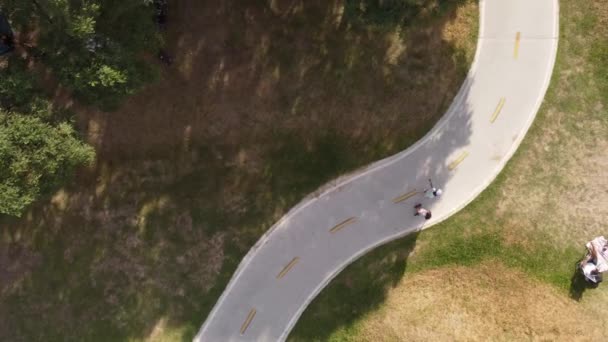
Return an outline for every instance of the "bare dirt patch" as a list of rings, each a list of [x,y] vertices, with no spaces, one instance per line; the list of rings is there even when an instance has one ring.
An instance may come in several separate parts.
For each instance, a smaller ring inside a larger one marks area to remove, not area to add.
[[[370,314],[365,320],[357,339],[361,341],[414,341],[443,340],[476,341],[499,340],[549,340],[570,341],[582,339],[589,340],[601,340],[608,331],[606,318],[571,300],[548,285],[530,280],[522,273],[505,267],[495,262],[488,262],[471,268],[459,267],[427,271],[407,277],[388,293],[383,309]]]

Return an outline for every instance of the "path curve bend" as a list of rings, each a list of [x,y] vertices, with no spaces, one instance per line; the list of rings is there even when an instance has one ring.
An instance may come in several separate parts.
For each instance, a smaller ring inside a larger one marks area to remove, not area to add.
[[[539,109],[549,84],[557,52],[559,11],[558,0],[480,0],[480,30],[474,62],[460,90],[447,112],[431,131],[415,144],[401,153],[375,163],[356,173],[335,181],[321,192],[309,197],[292,209],[261,238],[243,259],[226,288],[196,336],[195,341],[219,342],[240,341],[283,341],[311,300],[347,265],[377,246],[441,222],[468,204],[493,181],[520,144]],[[438,200],[429,200],[418,194],[410,197],[411,192],[424,189],[429,177],[445,191]],[[413,205],[420,201],[433,212],[433,218],[428,221],[413,216]]]

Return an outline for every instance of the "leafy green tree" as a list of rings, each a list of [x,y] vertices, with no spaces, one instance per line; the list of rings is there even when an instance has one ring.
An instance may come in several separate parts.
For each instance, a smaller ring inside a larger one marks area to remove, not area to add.
[[[161,41],[152,20],[153,10],[149,3],[140,0],[1,0],[2,13],[8,15],[14,30],[21,33],[18,43],[38,62],[50,68],[60,83],[69,88],[80,99],[106,109],[111,109],[117,106],[123,98],[136,91],[155,77],[155,69],[142,59],[146,54],[157,50]],[[0,68],[0,214],[19,216],[29,204],[66,181],[75,168],[93,161],[95,152],[79,138],[66,115],[56,109],[41,88],[31,67],[31,60],[23,59],[21,53],[14,53],[7,60],[4,56]],[[28,33],[33,33],[31,41],[25,41]]]
[[[37,116],[44,119],[50,119],[53,112],[50,103],[37,85],[34,77],[32,73],[28,72],[24,62],[15,58],[6,68],[1,70],[2,76],[0,79],[0,108],[10,112],[11,111]]]
[[[78,98],[107,110],[113,109],[127,96],[133,93],[155,78],[157,73],[156,69],[144,61],[143,56],[157,51],[161,43],[160,37],[154,25],[152,6],[144,0],[5,0],[4,10],[8,13],[16,30],[23,32],[36,30],[40,32],[36,45],[37,55],[42,56],[42,62],[52,68],[61,83],[71,89]]]
[[[24,209],[41,195],[50,190],[66,179],[73,171],[75,167],[92,162],[94,157],[93,149],[78,138],[71,125],[67,123],[61,123],[54,126],[37,117],[0,111],[0,213],[16,216],[20,216]]]

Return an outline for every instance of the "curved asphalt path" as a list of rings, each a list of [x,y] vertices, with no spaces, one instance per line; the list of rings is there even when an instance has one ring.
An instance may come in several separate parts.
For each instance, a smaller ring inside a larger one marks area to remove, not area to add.
[[[377,246],[442,221],[468,204],[495,178],[519,145],[537,113],[549,83],[556,55],[558,36],[558,0],[480,0],[480,34],[475,59],[468,76],[447,113],[425,137],[405,151],[369,166],[353,175],[335,181],[321,193],[312,195],[290,211],[261,238],[245,257],[196,337],[195,341],[225,342],[232,341],[271,341],[284,340],[307,305],[335,275],[355,259]],[[429,177],[445,192],[439,200],[428,200],[419,194],[409,198],[411,191],[424,189]],[[433,213],[433,218],[425,223],[422,218],[413,216],[413,204],[423,202]]]

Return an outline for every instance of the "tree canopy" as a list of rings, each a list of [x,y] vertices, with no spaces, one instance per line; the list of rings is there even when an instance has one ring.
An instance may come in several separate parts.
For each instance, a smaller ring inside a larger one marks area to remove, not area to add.
[[[66,178],[76,166],[92,162],[94,157],[93,149],[80,141],[71,125],[65,122],[60,123],[54,126],[44,122],[38,117],[0,111],[0,213],[19,216],[25,207],[34,201],[40,195]]]
[[[151,1],[136,0],[6,0],[4,10],[10,19],[14,29],[22,34],[36,32],[35,42],[27,42],[41,62],[52,69],[60,82],[72,90],[75,96],[86,103],[93,104],[106,110],[114,109],[123,99],[154,79],[156,73],[154,67],[144,61],[144,56],[157,50],[161,43],[161,39],[152,19],[154,11]]]
[[[89,164],[94,160],[94,150],[83,141],[73,127],[70,113],[54,105],[42,88],[36,72],[40,66],[52,72],[56,81],[70,90],[73,95],[82,102],[107,110],[115,108],[124,99],[155,78],[156,69],[145,60],[146,56],[157,51],[161,43],[160,35],[153,21],[154,7],[151,0],[2,0],[0,11],[8,21],[15,34],[16,53],[0,56],[0,214],[20,216],[27,206],[66,181],[78,166]]]

